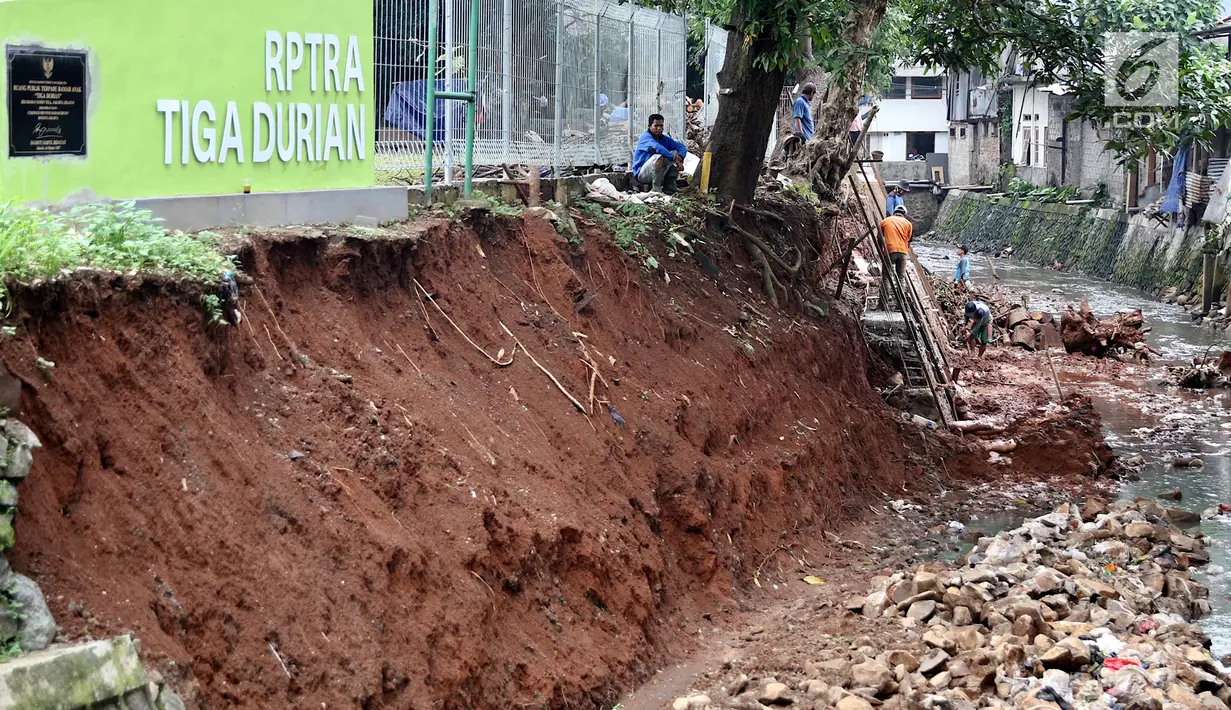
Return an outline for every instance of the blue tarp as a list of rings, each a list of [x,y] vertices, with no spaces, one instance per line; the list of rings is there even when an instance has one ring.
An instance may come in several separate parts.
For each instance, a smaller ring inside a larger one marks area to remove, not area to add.
[[[1159,213],[1174,214],[1180,213],[1186,185],[1186,170],[1189,153],[1189,146],[1185,144],[1178,149],[1174,160],[1171,178],[1159,209]]]
[[[400,83],[395,85],[390,95],[384,118],[388,125],[408,132],[421,139],[426,139],[426,100],[427,80]],[[455,139],[464,139],[467,104],[463,101],[448,101],[437,98],[435,110],[435,142],[445,141],[447,121],[451,116]],[[466,92],[468,88],[466,79],[437,79],[436,91]]]

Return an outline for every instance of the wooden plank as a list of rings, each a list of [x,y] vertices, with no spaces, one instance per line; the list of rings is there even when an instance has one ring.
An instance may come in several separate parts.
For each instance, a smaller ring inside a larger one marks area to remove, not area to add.
[[[946,426],[957,418],[947,389],[943,395],[934,373],[936,362],[924,328],[920,327],[921,317],[915,312],[917,304],[914,299],[909,298],[897,276],[883,238],[873,239],[882,270],[882,283],[888,283],[903,318],[905,328],[921,364],[925,381],[931,393],[942,423]],[[853,173],[848,173],[848,179],[869,228],[875,229],[878,222],[871,217],[861,190]],[[865,186],[872,187],[860,163],[860,169]],[[873,209],[880,211],[874,204]]]

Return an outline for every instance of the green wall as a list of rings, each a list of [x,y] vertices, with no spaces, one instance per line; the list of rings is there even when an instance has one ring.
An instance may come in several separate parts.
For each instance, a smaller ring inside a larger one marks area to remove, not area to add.
[[[0,199],[57,201],[87,190],[101,197],[124,198],[241,192],[246,179],[254,192],[365,186],[374,184],[373,26],[372,3],[333,0],[0,0],[0,40],[7,46],[41,45],[55,49],[89,50],[87,157],[10,158],[8,111],[0,101]],[[261,142],[254,141],[254,107],[267,103],[275,120],[280,107],[283,115],[283,147],[290,147],[293,128],[287,117],[295,113],[297,128],[312,127],[311,141],[297,142],[289,153],[275,145],[267,161],[257,163],[253,148],[264,148],[271,130],[266,118],[260,118]],[[325,70],[326,38],[338,38],[337,76],[344,90],[334,91],[334,74]],[[283,80],[292,84],[279,91],[276,72],[266,72],[267,56],[281,44]],[[243,163],[235,149],[219,150],[229,123],[239,138]],[[302,41],[302,67],[291,72],[286,64]],[[204,100],[213,104],[213,121],[201,105],[194,145],[193,118]],[[215,130],[213,160],[209,160],[207,131]],[[312,85],[312,46],[317,47],[315,91]],[[7,66],[0,66],[0,83],[7,97]],[[188,102],[188,126],[182,124],[184,101]],[[351,43],[352,76],[345,81]],[[234,119],[228,123],[228,102],[234,102]],[[190,148],[181,150],[186,127]],[[314,134],[320,107],[320,138]],[[337,121],[331,122],[331,107],[337,107]],[[267,32],[279,40],[267,44]],[[180,109],[171,115],[159,107]]]
[[[1131,218],[1121,211],[1080,206],[986,197],[977,193],[951,190],[932,227],[938,239],[951,243],[964,245],[975,251],[995,253],[1012,246],[1014,256],[1039,265],[1050,265],[1058,260],[1067,269],[1149,291],[1175,286],[1182,293],[1191,293],[1201,281],[1202,233],[1196,229],[1174,231],[1152,225],[1142,217]]]

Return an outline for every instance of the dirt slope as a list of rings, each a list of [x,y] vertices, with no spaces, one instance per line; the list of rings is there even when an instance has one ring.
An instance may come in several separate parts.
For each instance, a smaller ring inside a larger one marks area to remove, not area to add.
[[[23,417],[46,443],[22,492],[14,566],[39,581],[68,637],[135,632],[148,658],[179,684],[198,708],[594,708],[690,645],[685,619],[733,613],[759,559],[788,540],[818,538],[882,492],[924,485],[927,455],[902,449],[920,434],[895,420],[867,384],[867,350],[850,319],[797,322],[770,313],[733,332],[750,289],[730,263],[720,285],[690,264],[670,261],[671,282],[642,283],[634,264],[603,235],[587,232],[584,253],[572,253],[546,221],[488,218],[469,226],[438,220],[400,226],[389,239],[365,239],[311,231],[260,236],[244,254],[244,270],[256,279],[240,297],[247,318],[240,328],[209,328],[193,290],[174,284],[85,277],[17,292],[21,332],[0,345],[4,364],[23,379]],[[500,321],[588,408],[589,372],[579,355],[578,331],[601,368],[595,396],[610,399],[626,424],[622,430],[601,406],[581,415],[522,351],[508,367],[496,367],[414,292],[417,277],[477,345],[506,358],[514,348]],[[986,471],[973,453],[940,447],[950,473]],[[574,314],[573,294],[601,289],[583,314]],[[35,354],[57,363],[46,380],[33,363]]]

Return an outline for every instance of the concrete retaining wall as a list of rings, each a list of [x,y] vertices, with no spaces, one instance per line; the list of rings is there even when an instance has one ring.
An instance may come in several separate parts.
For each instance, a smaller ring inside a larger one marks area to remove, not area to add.
[[[928,165],[925,161],[885,161],[877,164],[877,169],[882,179],[887,183],[894,183],[901,180],[918,181],[930,180],[931,176]]]
[[[198,231],[213,228],[236,226],[268,227],[296,224],[378,223],[406,219],[408,215],[408,196],[406,187],[366,187],[360,188],[243,194],[209,195],[152,198],[136,200],[136,207],[149,210],[169,228],[187,231]]]
[[[1197,230],[1173,230],[1157,227],[1153,220],[1142,216],[1130,216],[1120,211],[987,197],[976,193],[952,190],[941,207],[933,228],[938,239],[955,244],[964,244],[973,251],[998,252],[1011,245],[1015,256],[1043,266],[1059,261],[1066,269],[1154,292],[1171,287],[1190,294],[1200,282],[1203,235]]]
[[[904,195],[905,204],[916,235],[922,234],[932,229],[938,212],[938,204],[928,188],[913,188]]]

